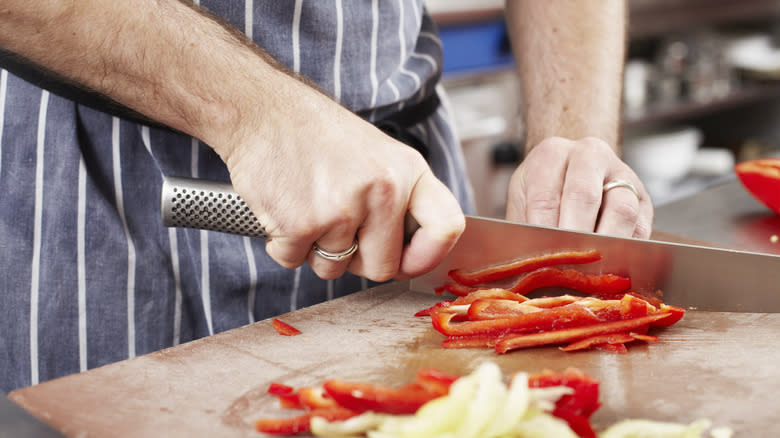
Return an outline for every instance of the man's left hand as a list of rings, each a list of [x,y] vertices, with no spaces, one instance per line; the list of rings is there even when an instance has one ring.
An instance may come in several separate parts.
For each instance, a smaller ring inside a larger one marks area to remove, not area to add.
[[[540,225],[629,237],[648,238],[651,232],[653,217],[653,206],[649,195],[638,177],[629,166],[624,163],[607,143],[592,136],[574,141],[553,136],[541,142],[530,151],[513,175],[509,184],[506,219]],[[605,191],[604,185],[616,180],[628,182],[636,188],[638,196],[630,188],[622,186]]]

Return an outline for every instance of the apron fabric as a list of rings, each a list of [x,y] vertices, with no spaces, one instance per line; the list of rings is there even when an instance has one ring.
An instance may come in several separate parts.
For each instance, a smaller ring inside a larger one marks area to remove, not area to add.
[[[5,70],[0,70],[0,316],[0,367],[3,392],[144,354],[368,288],[374,283],[350,274],[331,281],[320,280],[307,265],[289,271],[270,260],[260,239],[199,230],[164,228],[160,219],[159,196],[163,176],[181,176],[229,181],[225,166],[208,146],[181,134],[116,117],[41,89]],[[345,106],[370,121],[388,120],[405,108],[425,101],[435,92],[444,97],[436,85],[441,72],[441,45],[434,25],[423,9],[422,0],[290,0],[202,0],[200,5],[231,22],[286,66],[312,79]],[[431,116],[405,130],[424,145],[433,172],[451,189],[467,213],[473,212],[473,195],[465,175],[465,167],[448,107],[440,104]]]

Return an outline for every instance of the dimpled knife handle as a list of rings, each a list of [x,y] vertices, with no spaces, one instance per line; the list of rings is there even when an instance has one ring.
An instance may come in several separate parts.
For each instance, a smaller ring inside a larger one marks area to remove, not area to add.
[[[163,224],[169,227],[183,227],[217,231],[267,239],[269,237],[264,228],[258,221],[248,206],[237,194],[230,183],[199,179],[175,177],[164,177],[161,193],[161,213]]]

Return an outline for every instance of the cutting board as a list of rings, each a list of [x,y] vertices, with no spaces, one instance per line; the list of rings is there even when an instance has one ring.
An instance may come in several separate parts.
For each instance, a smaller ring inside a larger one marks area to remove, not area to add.
[[[74,437],[260,437],[251,427],[253,418],[284,415],[273,398],[264,393],[272,380],[294,386],[314,386],[331,377],[395,385],[408,381],[420,367],[435,367],[450,373],[467,373],[484,361],[495,361],[505,373],[577,367],[601,380],[602,406],[592,420],[600,428],[626,417],[685,422],[708,417],[717,425],[730,426],[740,437],[773,436],[780,431],[777,421],[776,401],[780,388],[780,348],[776,348],[780,333],[780,314],[711,313],[691,311],[675,326],[658,332],[660,342],[653,344],[635,343],[624,356],[596,351],[565,353],[552,346],[499,355],[484,349],[446,350],[438,346],[443,337],[432,329],[428,318],[414,318],[413,313],[440,300],[433,295],[409,291],[407,282],[396,282],[311,307],[280,317],[303,332],[298,337],[279,336],[267,320],[161,351],[15,391],[10,398],[64,434]]]

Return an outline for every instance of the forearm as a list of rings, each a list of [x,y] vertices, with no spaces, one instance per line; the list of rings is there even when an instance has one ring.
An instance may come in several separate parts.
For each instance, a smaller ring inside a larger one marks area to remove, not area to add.
[[[174,0],[140,0],[125,2],[112,0],[56,1],[3,0],[0,5],[0,45],[32,61],[91,89],[106,95],[118,102],[170,127],[197,137],[210,144],[222,155],[231,145],[231,135],[245,125],[261,126],[269,124],[262,117],[270,117],[286,98],[282,94],[299,85],[275,65],[273,61],[239,34],[231,31],[211,17],[182,2]],[[261,104],[266,111],[246,111]],[[261,119],[247,121],[247,117]]]
[[[521,79],[526,129],[526,150],[530,150],[542,140],[554,136],[577,139],[589,136],[601,138],[617,150],[622,86],[622,72],[625,50],[626,9],[624,0],[576,0],[566,1],[508,0],[506,6],[507,19],[515,57]]]

